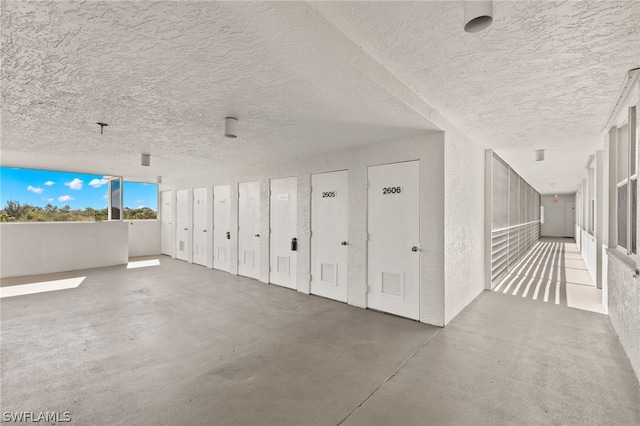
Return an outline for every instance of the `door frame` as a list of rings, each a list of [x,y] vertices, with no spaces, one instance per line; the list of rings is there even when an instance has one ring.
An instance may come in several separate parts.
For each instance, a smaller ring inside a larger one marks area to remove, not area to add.
[[[366,234],[365,246],[366,254],[366,267],[365,271],[366,293],[365,303],[366,309],[377,311],[375,308],[369,308],[369,262],[370,258],[369,253],[369,168],[373,167],[406,163],[418,162],[418,236],[418,251],[419,255],[418,264],[418,281],[417,285],[418,293],[418,318],[416,321],[422,322],[422,305],[421,301],[422,291],[422,260],[423,244],[421,239],[422,235],[422,196],[421,173],[421,168],[422,162],[420,158],[415,158],[399,161],[387,161],[379,163],[366,165],[366,202],[367,208],[365,224]],[[384,311],[379,311],[391,315],[395,314]],[[412,320],[411,318],[400,316],[400,317]]]
[[[340,172],[346,172],[346,190],[347,194],[346,211],[346,233],[345,237],[348,245],[347,246],[345,264],[345,268],[347,269],[345,285],[347,290],[347,296],[345,302],[337,299],[329,299],[339,302],[348,303],[349,298],[348,294],[349,290],[348,269],[349,263],[349,250],[350,220],[349,216],[350,212],[349,203],[350,199],[349,182],[349,168],[341,168],[343,169],[333,170],[311,173],[309,182],[311,187],[313,187],[313,176],[316,175]],[[313,271],[313,244],[312,240],[313,222],[313,198],[310,193],[309,206],[309,229],[310,233],[309,244],[309,271],[311,275]],[[309,294],[315,295],[321,297],[325,297],[316,294],[312,292],[312,280],[309,281]],[[368,262],[367,264],[367,269],[365,272],[365,276],[368,280]],[[368,225],[368,213],[367,215],[367,227]]]

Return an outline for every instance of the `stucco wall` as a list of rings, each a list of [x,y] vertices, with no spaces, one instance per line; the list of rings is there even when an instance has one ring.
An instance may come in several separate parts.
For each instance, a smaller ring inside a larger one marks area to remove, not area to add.
[[[367,180],[368,166],[414,160],[420,160],[420,217],[421,269],[420,299],[421,321],[436,325],[444,325],[444,169],[445,158],[444,134],[440,132],[422,136],[303,158],[291,158],[279,164],[266,164],[254,167],[228,169],[223,166],[214,168],[200,177],[163,183],[161,190],[172,190],[226,184],[231,184],[232,190],[232,229],[237,230],[237,202],[233,202],[233,196],[237,197],[237,182],[261,181],[261,235],[268,235],[269,225],[269,179],[293,176],[298,176],[298,292],[310,293],[310,185],[312,173],[348,169],[349,206],[348,253],[348,304],[361,307],[366,307],[367,263]],[[261,238],[261,281],[268,282],[269,270],[269,238]],[[237,237],[232,238],[232,265],[237,264]],[[232,273],[237,273],[237,267],[232,266]],[[481,242],[477,250],[482,250]],[[482,197],[482,190],[477,196]],[[483,157],[480,151],[480,162]]]
[[[102,222],[90,223],[75,222],[71,223],[0,223],[1,269],[1,278],[29,275],[33,275],[124,264],[128,263],[128,224],[123,222]]]
[[[445,132],[445,226],[444,230],[445,292],[445,307],[444,318],[445,324],[452,320],[457,314],[483,291],[485,274],[484,249],[485,232],[484,228],[485,196],[485,150],[473,143],[463,134],[452,129]]]
[[[135,220],[133,221],[125,221],[128,225],[129,229],[128,234],[128,243],[129,257],[155,255],[160,253],[160,220]]]
[[[621,343],[625,350],[637,377],[640,378],[640,277],[634,278],[630,269],[614,256],[609,255],[607,280],[608,286],[608,309],[609,317],[619,337]]]

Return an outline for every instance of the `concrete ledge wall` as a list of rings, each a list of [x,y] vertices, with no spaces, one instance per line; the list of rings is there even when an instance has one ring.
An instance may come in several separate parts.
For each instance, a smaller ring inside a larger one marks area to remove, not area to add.
[[[128,263],[128,224],[120,222],[68,222],[64,223],[0,223],[0,251],[1,265],[0,278],[41,274],[124,264]]]
[[[129,257],[156,255],[160,253],[160,220],[135,220],[133,221],[125,221],[128,225],[128,253]]]
[[[608,270],[607,274],[608,292],[608,311],[611,322],[629,359],[638,379],[640,379],[640,277],[633,277],[632,271],[614,256],[608,255]]]

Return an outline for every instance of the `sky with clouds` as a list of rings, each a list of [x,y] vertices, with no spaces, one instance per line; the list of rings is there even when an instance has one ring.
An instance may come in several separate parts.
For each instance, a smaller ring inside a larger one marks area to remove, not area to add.
[[[0,209],[5,207],[8,200],[18,201],[22,204],[28,204],[43,207],[49,203],[61,207],[69,205],[71,209],[83,209],[89,207],[96,209],[102,209],[108,207],[107,192],[107,181],[96,175],[3,167],[0,167]],[[157,211],[157,185],[144,183],[124,182],[124,207],[137,208],[145,206]]]

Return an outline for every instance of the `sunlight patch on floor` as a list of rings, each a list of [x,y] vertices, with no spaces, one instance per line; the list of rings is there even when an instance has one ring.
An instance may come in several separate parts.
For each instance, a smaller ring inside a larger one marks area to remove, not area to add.
[[[77,277],[73,278],[39,282],[12,286],[0,287],[0,298],[11,297],[32,294],[76,288],[82,284],[86,277]]]
[[[152,260],[132,261],[128,262],[127,267],[127,269],[132,269],[145,267],[158,266],[160,265],[160,260],[158,259],[150,259]]]

